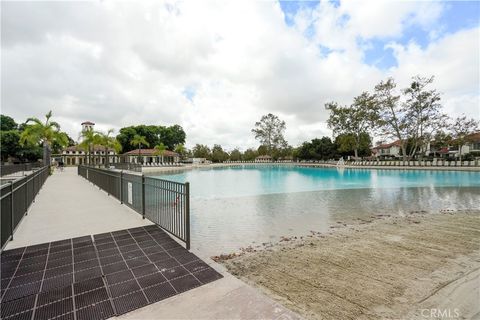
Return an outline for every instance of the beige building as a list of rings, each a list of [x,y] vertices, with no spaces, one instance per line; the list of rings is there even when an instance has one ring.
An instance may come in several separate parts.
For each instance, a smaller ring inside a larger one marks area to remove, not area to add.
[[[118,156],[115,151],[111,149],[107,150],[102,146],[94,146],[89,154],[83,149],[78,146],[74,146],[68,147],[62,150],[61,158],[64,164],[68,166],[73,165],[92,164],[97,165],[101,164],[105,164],[108,155],[108,163],[115,163],[119,161]]]
[[[255,158],[255,162],[272,162],[272,157],[268,155],[260,155]]]
[[[396,141],[391,143],[376,145],[372,150],[373,155],[378,158],[397,158],[401,157],[401,144],[400,139]]]
[[[93,146],[89,153],[77,145],[64,148],[60,155],[54,155],[53,158],[57,159],[57,162],[61,160],[64,164],[68,166],[75,165],[91,164],[96,165],[105,164],[108,156],[108,163],[115,163],[119,162],[118,156],[114,150],[110,149],[106,150],[106,148],[102,146],[98,145]],[[86,122],[81,123],[82,128],[82,132],[89,130],[93,130],[95,123],[88,121],[84,121]]]

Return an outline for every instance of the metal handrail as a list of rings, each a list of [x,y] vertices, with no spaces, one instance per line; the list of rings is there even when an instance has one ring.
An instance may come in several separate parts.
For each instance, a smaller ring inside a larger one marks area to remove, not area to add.
[[[128,206],[146,218],[158,225],[173,236],[185,243],[186,248],[190,249],[190,198],[189,183],[183,183],[161,179],[146,177],[142,174],[128,173],[124,171],[98,168],[94,168],[89,166],[81,165],[78,168],[78,174],[116,198],[123,204]]]
[[[13,180],[1,186],[0,191],[0,199],[1,213],[0,217],[1,221],[1,251],[9,241],[12,240],[15,231],[24,217],[28,212],[28,210],[49,175],[49,166],[45,166],[26,176],[19,179]]]

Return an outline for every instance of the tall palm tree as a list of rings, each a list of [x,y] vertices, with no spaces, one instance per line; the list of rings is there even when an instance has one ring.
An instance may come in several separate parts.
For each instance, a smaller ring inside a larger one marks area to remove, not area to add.
[[[162,143],[159,144],[154,147],[155,151],[154,155],[158,155],[162,157],[162,163],[163,161],[163,156],[166,150],[166,146]]]
[[[46,165],[50,165],[50,152],[52,144],[55,143],[62,147],[68,146],[68,137],[65,133],[60,131],[60,126],[56,121],[51,121],[52,111],[50,111],[45,115],[46,119],[44,123],[36,117],[28,118],[26,122],[26,126],[20,137],[20,145],[24,146],[26,144],[37,144],[41,143],[43,146],[43,163]]]
[[[109,167],[109,150],[113,149],[117,153],[119,153],[122,147],[118,140],[114,137],[112,135],[114,131],[113,129],[109,129],[106,133],[100,132],[99,133],[99,144],[103,146],[104,145],[106,158],[105,159],[105,167]]]
[[[186,149],[184,145],[182,144],[177,144],[175,147],[175,152],[179,154],[181,158],[183,158],[186,152]]]
[[[92,164],[91,153],[94,146],[100,143],[101,138],[100,134],[96,131],[92,129],[86,129],[88,130],[83,130],[80,135],[81,137],[81,141],[79,145],[79,147],[85,151],[85,162],[86,164],[87,154],[88,156],[88,164]]]
[[[138,158],[140,163],[140,159],[141,149],[142,145],[147,146],[148,148],[149,144],[146,140],[146,138],[147,137],[136,134],[132,139],[130,142],[131,145],[139,147],[138,148]]]

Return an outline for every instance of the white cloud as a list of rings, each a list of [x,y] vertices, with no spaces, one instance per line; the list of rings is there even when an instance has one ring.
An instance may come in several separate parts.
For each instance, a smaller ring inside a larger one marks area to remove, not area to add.
[[[302,10],[294,17],[295,25],[291,28],[284,23],[284,15],[278,3],[254,1],[218,2],[195,1],[158,3],[143,1],[139,3],[127,2],[2,2],[2,97],[2,113],[10,114],[20,121],[30,116],[41,116],[50,109],[73,138],[77,138],[81,121],[88,120],[96,122],[101,129],[137,124],[181,124],[187,132],[188,145],[203,143],[245,148],[257,145],[250,131],[254,123],[265,113],[272,112],[287,120],[287,138],[292,145],[329,133],[324,121],[328,116],[323,103],[333,100],[348,104],[353,96],[370,89],[381,79],[394,74],[401,82],[418,73],[435,74],[437,87],[445,93],[446,110],[453,114],[478,108],[478,40],[478,28],[445,36],[435,35],[435,42],[423,49],[413,43],[407,46],[392,43],[399,66],[389,71],[366,65],[363,61],[365,47],[357,42],[359,37],[366,39],[400,36],[405,28],[412,25],[428,30],[442,12],[441,4],[433,2],[369,2],[347,1],[336,7],[325,1],[315,8]],[[318,49],[320,45],[335,50],[327,55]],[[189,100],[185,95],[186,87],[195,94]]]
[[[417,74],[431,76],[435,76],[434,86],[443,94],[443,102],[446,112],[454,117],[464,113],[471,117],[480,119],[480,97],[479,93],[480,75],[480,45],[478,39],[480,39],[480,28],[478,27],[447,35],[429,44],[424,50],[414,43],[404,46],[395,43],[390,45],[398,62],[398,67],[391,69],[392,75],[403,85],[407,84],[411,76]]]

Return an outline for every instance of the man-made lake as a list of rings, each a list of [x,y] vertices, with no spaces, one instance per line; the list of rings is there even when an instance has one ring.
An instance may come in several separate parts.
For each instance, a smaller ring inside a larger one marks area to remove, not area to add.
[[[239,247],[259,244],[270,241],[277,241],[282,236],[309,234],[310,230],[325,232],[333,225],[352,219],[369,217],[374,214],[407,214],[412,211],[426,210],[433,213],[445,209],[480,209],[480,172],[420,170],[346,169],[328,168],[309,168],[286,165],[273,166],[263,165],[248,165],[219,168],[199,169],[161,175],[160,178],[182,182],[189,181],[191,186],[191,225],[192,247],[208,254],[216,254],[236,251]]]

